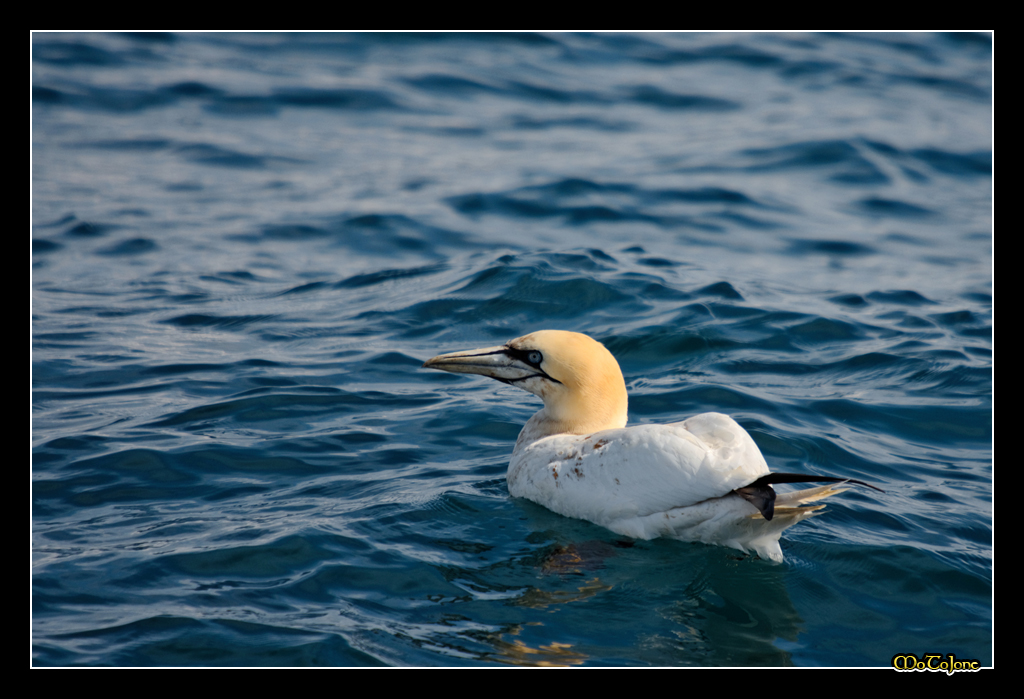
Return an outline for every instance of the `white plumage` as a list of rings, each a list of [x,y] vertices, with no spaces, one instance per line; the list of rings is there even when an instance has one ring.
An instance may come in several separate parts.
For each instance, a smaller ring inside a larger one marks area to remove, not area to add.
[[[843,491],[834,484],[776,495],[770,484],[781,482],[826,481],[840,484],[844,479],[792,474],[772,474],[751,436],[728,415],[705,413],[674,424],[625,427],[627,403],[625,384],[616,360],[604,346],[583,334],[545,329],[519,338],[501,346],[441,355],[428,360],[423,366],[451,372],[481,374],[522,388],[543,398],[545,406],[528,421],[517,440],[507,474],[510,495],[531,500],[563,515],[591,521],[622,535],[643,539],[665,537],[729,546],[778,562],[784,560],[778,541],[783,530],[822,509],[824,505],[800,506]]]

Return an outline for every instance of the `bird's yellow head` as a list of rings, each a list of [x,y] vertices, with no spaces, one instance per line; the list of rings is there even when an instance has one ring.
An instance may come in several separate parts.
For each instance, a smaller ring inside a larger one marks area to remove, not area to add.
[[[617,361],[603,345],[584,334],[558,330],[540,330],[515,339],[501,346],[440,355],[427,361],[423,366],[451,372],[480,374],[517,386],[544,399],[543,421],[551,424],[544,432],[582,434],[625,426],[628,400],[624,380]]]

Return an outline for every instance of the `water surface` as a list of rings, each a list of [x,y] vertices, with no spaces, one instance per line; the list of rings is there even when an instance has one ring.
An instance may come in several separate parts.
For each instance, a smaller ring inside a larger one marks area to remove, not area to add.
[[[992,664],[992,437],[991,36],[972,34],[545,34],[33,34],[32,468],[34,665],[575,665],[886,666],[896,653],[941,652]],[[421,361],[437,353],[492,345],[543,327],[587,332],[610,347],[626,374],[632,424],[674,421],[709,410],[730,413],[750,432],[773,469],[849,477],[876,483],[886,494],[856,488],[830,500],[826,513],[786,532],[781,566],[725,548],[671,541],[632,541],[508,496],[504,472],[519,428],[540,405],[536,397],[495,382],[420,370]]]

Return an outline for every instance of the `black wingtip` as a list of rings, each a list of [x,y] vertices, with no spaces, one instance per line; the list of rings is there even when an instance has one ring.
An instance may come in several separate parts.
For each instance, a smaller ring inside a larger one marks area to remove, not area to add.
[[[774,515],[774,504],[777,495],[770,484],[783,483],[813,483],[817,482],[840,483],[852,483],[865,486],[884,493],[885,491],[867,483],[855,479],[788,473],[769,473],[745,487],[736,489],[732,491],[746,500],[757,508],[766,521],[771,521]]]
[[[747,488],[782,483],[800,483],[804,482],[811,483],[827,482],[830,483],[852,483],[864,486],[884,493],[885,491],[868,483],[855,479],[791,473],[769,473],[750,484]]]
[[[774,504],[776,497],[775,491],[767,484],[760,483],[760,479],[749,486],[732,491],[746,500],[757,508],[766,521],[771,521],[774,515]]]

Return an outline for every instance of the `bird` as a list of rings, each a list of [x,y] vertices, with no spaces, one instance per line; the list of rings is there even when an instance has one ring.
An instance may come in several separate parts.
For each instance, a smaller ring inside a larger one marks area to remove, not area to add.
[[[483,375],[539,396],[545,405],[525,423],[515,444],[506,476],[510,496],[525,498],[559,514],[592,522],[624,537],[647,540],[661,537],[731,547],[779,564],[785,560],[778,540],[785,529],[820,512],[824,505],[807,505],[846,490],[839,486],[850,482],[885,492],[863,481],[827,476],[772,472],[752,438],[732,417],[716,412],[703,413],[676,423],[626,426],[628,399],[624,378],[617,360],[604,345],[585,334],[561,330],[540,330],[492,347],[442,354],[427,360],[422,367],[455,373]],[[825,482],[829,485],[776,494],[773,483]]]

